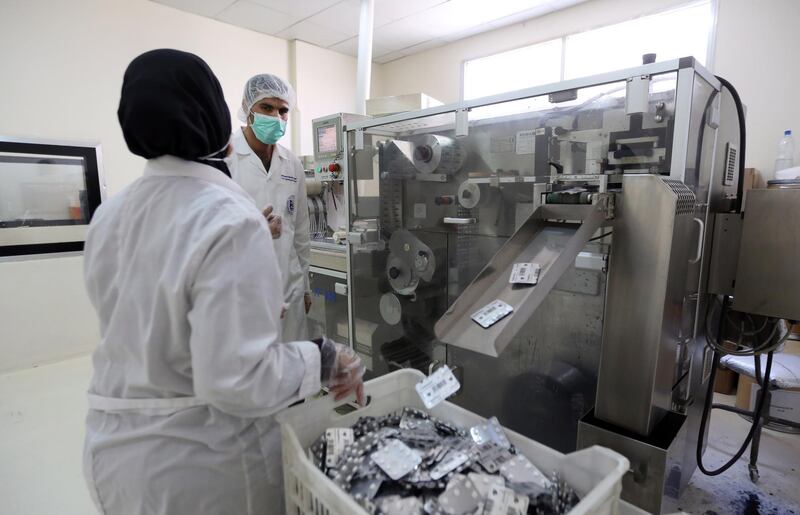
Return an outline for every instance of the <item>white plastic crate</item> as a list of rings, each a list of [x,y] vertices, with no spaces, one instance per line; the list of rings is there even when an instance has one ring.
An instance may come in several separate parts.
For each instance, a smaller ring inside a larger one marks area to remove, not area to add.
[[[365,383],[366,394],[372,398],[368,406],[342,416],[335,412],[335,408],[344,404],[349,400],[334,402],[332,396],[324,397],[284,411],[277,417],[281,425],[286,513],[291,514],[331,515],[336,514],[367,514],[346,492],[338,487],[309,460],[306,451],[328,427],[347,427],[355,423],[360,416],[384,416],[407,406],[427,411],[434,416],[464,428],[484,423],[485,419],[451,403],[444,402],[429,410],[424,407],[414,387],[424,376],[420,371],[403,369]],[[582,498],[569,514],[617,514],[619,510],[622,477],[629,469],[629,461],[620,454],[599,446],[588,448],[565,455],[507,429],[508,438],[522,454],[547,475],[556,470]]]

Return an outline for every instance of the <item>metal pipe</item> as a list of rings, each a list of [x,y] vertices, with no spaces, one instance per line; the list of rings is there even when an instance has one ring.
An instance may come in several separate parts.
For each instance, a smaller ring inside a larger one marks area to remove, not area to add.
[[[361,0],[360,18],[358,42],[358,52],[356,86],[356,114],[366,114],[366,101],[369,97],[370,89],[374,14],[374,0]]]

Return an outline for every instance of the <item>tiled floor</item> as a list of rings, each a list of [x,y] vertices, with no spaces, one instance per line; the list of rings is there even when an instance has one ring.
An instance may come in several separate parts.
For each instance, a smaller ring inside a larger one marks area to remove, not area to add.
[[[94,513],[81,473],[81,452],[83,440],[83,423],[86,411],[85,393],[90,374],[90,361],[87,356],[33,369],[0,376],[0,511],[4,514],[39,514],[84,515]],[[681,501],[680,509],[697,515],[776,514],[800,514],[800,435],[789,435],[767,430],[763,434],[759,466],[762,478],[758,484],[751,483],[747,469],[747,454],[731,469],[722,476],[708,477],[696,472]],[[716,410],[713,414],[710,443],[705,456],[707,466],[716,468],[738,448],[748,429],[748,422],[734,414]],[[717,402],[733,403],[732,396],[717,396]]]

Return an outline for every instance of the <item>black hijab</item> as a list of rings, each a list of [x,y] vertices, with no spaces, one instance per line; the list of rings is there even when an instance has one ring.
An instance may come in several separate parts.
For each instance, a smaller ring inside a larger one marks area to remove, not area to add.
[[[134,59],[129,65],[124,75],[118,116],[125,140],[131,152],[148,159],[169,155],[210,165],[230,176],[227,166],[221,161],[207,161],[199,158],[213,154],[215,158],[222,158],[231,133],[231,118],[219,82],[207,64],[199,57],[193,54],[170,49],[160,49],[147,52]]]

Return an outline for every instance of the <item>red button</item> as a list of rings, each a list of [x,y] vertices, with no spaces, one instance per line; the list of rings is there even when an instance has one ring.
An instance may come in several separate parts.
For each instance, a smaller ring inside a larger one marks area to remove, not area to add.
[[[340,170],[340,168],[339,164],[335,163],[330,163],[328,167],[328,171],[331,172],[335,172]]]

